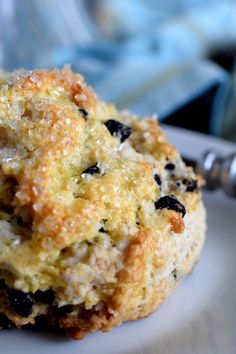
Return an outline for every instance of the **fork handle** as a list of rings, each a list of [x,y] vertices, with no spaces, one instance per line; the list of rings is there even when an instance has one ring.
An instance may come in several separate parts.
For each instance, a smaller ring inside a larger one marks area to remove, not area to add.
[[[204,178],[206,182],[206,189],[213,190],[221,188],[227,195],[232,197],[236,197],[236,153],[233,153],[227,156],[222,156],[217,153],[213,151],[206,151],[198,163],[198,169],[200,173]]]

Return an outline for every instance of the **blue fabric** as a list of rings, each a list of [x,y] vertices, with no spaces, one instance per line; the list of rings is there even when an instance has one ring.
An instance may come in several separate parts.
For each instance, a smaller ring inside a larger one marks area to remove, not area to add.
[[[54,51],[49,61],[59,66],[66,62],[71,63],[75,69],[81,71],[103,99],[116,103],[119,108],[128,109],[138,114],[149,115],[157,112],[160,120],[164,121],[166,117],[183,105],[200,95],[210,88],[217,85],[217,90],[213,99],[213,108],[209,120],[210,132],[219,136],[221,132],[226,99],[230,85],[230,76],[221,67],[203,58],[215,48],[227,44],[231,45],[236,43],[236,8],[235,3],[219,2],[212,5],[192,10],[184,16],[168,22],[157,28],[142,33],[127,35],[120,40],[101,41],[83,46],[74,46],[67,50],[65,48]],[[142,21],[140,7],[133,15],[136,20]],[[129,17],[132,5],[128,5],[129,10],[122,15]],[[143,22],[147,21],[147,14],[143,17]]]
[[[236,45],[236,3],[232,0],[180,0],[176,1],[168,0],[108,0],[83,1],[79,0],[1,0],[0,7],[5,14],[2,18],[5,27],[2,32],[4,48],[2,64],[5,70],[21,66],[29,68],[62,66],[66,63],[71,63],[73,68],[83,73],[87,81],[93,85],[101,98],[116,103],[119,108],[128,109],[138,114],[147,115],[157,113],[160,120],[164,120],[181,107],[213,87],[217,87],[212,100],[212,109],[209,118],[210,133],[221,134],[225,105],[231,79],[227,72],[217,65],[206,59],[209,53],[224,46]]]

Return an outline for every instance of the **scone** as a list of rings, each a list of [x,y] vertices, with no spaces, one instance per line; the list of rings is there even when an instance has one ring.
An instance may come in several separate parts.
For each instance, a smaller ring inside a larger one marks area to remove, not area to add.
[[[2,74],[0,81],[0,287],[0,328],[36,325],[43,321],[55,327],[64,328],[70,337],[80,339],[97,330],[107,331],[123,322],[144,317],[152,313],[191,271],[198,260],[204,242],[205,226],[205,213],[199,188],[201,181],[190,167],[186,167],[179,154],[167,141],[155,117],[142,119],[124,112],[117,111],[115,107],[99,100],[91,88],[85,84],[82,76],[66,68],[62,70],[17,71],[10,74]]]

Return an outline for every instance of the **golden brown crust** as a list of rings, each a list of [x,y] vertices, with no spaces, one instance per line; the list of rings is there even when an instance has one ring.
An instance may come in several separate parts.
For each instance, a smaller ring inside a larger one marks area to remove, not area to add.
[[[167,156],[171,159],[175,157],[177,153],[173,146],[168,142],[160,127],[157,123],[157,119],[153,118],[146,121],[144,125],[137,121],[132,125],[134,133],[131,135],[131,140],[136,150],[139,151],[139,150],[143,153],[148,153],[155,157],[154,158],[158,159],[162,156]]]
[[[17,81],[14,82],[14,90],[24,94],[27,98],[28,95],[32,97],[34,94],[47,96],[50,91],[59,87],[62,90],[65,97],[79,105],[82,108],[93,108],[96,102],[96,96],[94,92],[91,87],[86,85],[83,78],[80,74],[76,74],[71,71],[69,67],[61,71],[55,70],[50,71],[38,70],[26,72],[25,75],[19,76]],[[14,104],[14,98],[10,94],[10,98]]]
[[[172,231],[176,233],[182,233],[184,231],[185,227],[183,219],[180,214],[175,212],[176,211],[170,211],[169,214],[169,222],[170,222],[172,227]]]

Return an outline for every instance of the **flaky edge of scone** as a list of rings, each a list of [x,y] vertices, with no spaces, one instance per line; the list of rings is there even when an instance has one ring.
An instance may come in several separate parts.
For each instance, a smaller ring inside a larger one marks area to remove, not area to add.
[[[8,305],[5,310],[8,320],[4,318],[5,324],[5,328],[10,328],[13,324],[18,328],[31,325],[42,328],[55,328],[59,327],[65,329],[70,338],[77,339],[82,339],[89,334],[99,330],[104,331],[109,331],[112,327],[117,326],[126,321],[134,320],[148,316],[156,310],[182,281],[187,275],[191,274],[196,263],[198,262],[204,241],[205,229],[205,209],[201,201],[195,212],[188,216],[185,221],[185,230],[181,236],[184,239],[189,239],[191,246],[187,253],[180,255],[172,271],[160,281],[156,284],[149,273],[150,283],[148,288],[149,292],[144,301],[140,301],[140,286],[142,286],[147,270],[145,266],[146,260],[152,256],[150,250],[155,253],[155,241],[150,233],[144,231],[140,231],[128,246],[125,251],[124,267],[118,274],[119,285],[112,296],[98,308],[97,307],[87,310],[84,309],[83,305],[72,306],[68,305],[60,309],[42,302],[42,298],[47,298],[50,294],[41,294],[42,297],[34,306],[34,312],[26,319],[16,314]],[[172,237],[177,237],[173,232]],[[4,295],[2,299],[4,302]]]
[[[205,220],[206,214],[203,204],[200,202],[195,212],[188,216],[188,220],[185,221],[185,231],[181,236],[184,238],[189,238],[193,241],[193,245],[187,254],[181,257],[168,277],[164,277],[157,285],[150,283],[149,288],[149,294],[143,303],[139,300],[139,288],[143,283],[143,277],[145,277],[145,268],[144,263],[146,258],[150,257],[150,245],[153,245],[153,250],[155,253],[155,241],[150,234],[141,231],[126,250],[125,263],[127,267],[122,270],[118,275],[120,284],[113,295],[100,311],[91,311],[89,315],[84,314],[84,317],[77,317],[73,315],[67,315],[61,319],[62,326],[67,329],[67,333],[74,339],[82,339],[89,333],[99,330],[108,331],[114,326],[118,326],[126,321],[135,320],[148,316],[154,312],[176,288],[186,276],[191,274],[196,263],[198,262],[203,245],[205,236]],[[128,301],[131,298],[137,301]]]

